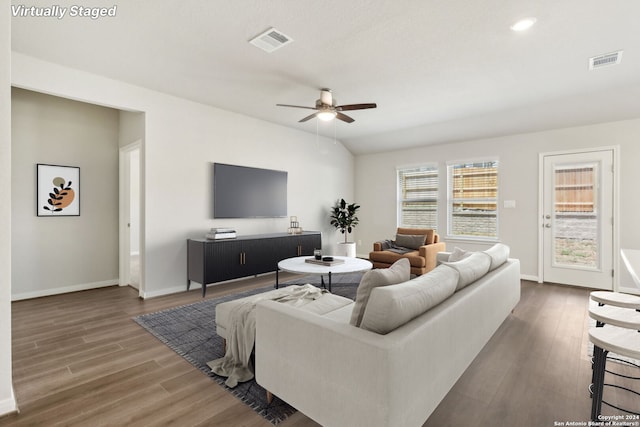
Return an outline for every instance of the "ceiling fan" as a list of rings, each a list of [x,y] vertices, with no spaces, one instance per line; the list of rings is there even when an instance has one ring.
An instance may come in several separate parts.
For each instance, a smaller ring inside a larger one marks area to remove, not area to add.
[[[330,89],[324,88],[320,90],[320,99],[316,100],[316,104],[315,107],[310,107],[285,104],[275,104],[278,106],[301,108],[315,110],[317,111],[312,114],[298,121],[300,122],[304,122],[316,117],[324,121],[329,121],[336,118],[347,123],[353,123],[354,119],[341,112],[344,111],[356,110],[374,108],[378,106],[374,103],[353,104],[336,106],[336,101],[333,97]]]

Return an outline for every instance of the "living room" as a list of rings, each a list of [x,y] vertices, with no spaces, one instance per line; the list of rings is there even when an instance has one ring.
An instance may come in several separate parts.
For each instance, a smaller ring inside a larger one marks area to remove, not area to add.
[[[46,136],[39,144],[53,143],[47,125],[35,114],[45,104],[58,113],[62,104],[73,104],[69,111],[103,109],[112,117],[109,131],[113,157],[119,147],[142,139],[143,188],[142,297],[151,298],[185,291],[187,237],[201,237],[210,227],[234,227],[244,235],[287,230],[288,219],[218,220],[211,219],[211,162],[221,162],[284,170],[289,173],[289,215],[296,215],[305,229],[322,231],[324,251],[332,252],[341,237],[328,223],[328,210],[339,197],[361,204],[360,223],[354,234],[358,254],[365,257],[374,241],[393,237],[397,223],[396,167],[435,163],[443,173],[448,161],[499,159],[500,201],[515,201],[515,208],[499,209],[499,240],[509,244],[512,256],[520,259],[522,278],[541,282],[539,235],[540,223],[539,185],[540,154],[613,148],[615,153],[615,205],[616,249],[640,247],[640,229],[635,222],[640,201],[635,195],[635,183],[640,181],[636,160],[640,157],[640,112],[637,105],[625,116],[615,116],[601,105],[594,105],[589,124],[576,121],[561,112],[572,107],[579,97],[568,103],[550,100],[543,112],[557,121],[544,130],[513,131],[497,135],[479,132],[445,144],[429,144],[370,152],[350,151],[338,136],[335,142],[331,129],[317,136],[314,124],[306,130],[294,129],[79,69],[13,50],[11,36],[6,29],[0,40],[12,63],[2,70],[3,140],[10,141],[12,119],[40,127]],[[113,199],[110,205],[110,244],[107,255],[88,254],[75,262],[96,265],[106,260],[103,271],[97,268],[67,270],[61,282],[47,276],[46,269],[29,262],[29,255],[52,252],[41,240],[51,232],[51,223],[33,216],[32,195],[35,163],[81,164],[82,183],[100,180],[94,175],[104,173],[93,168],[94,159],[65,156],[37,145],[18,147],[8,142],[2,157],[5,182],[12,182],[12,204],[3,225],[3,247],[2,308],[1,348],[11,349],[10,302],[16,299],[39,296],[80,285],[108,285],[118,282],[118,254],[115,245],[117,205]],[[1,353],[0,403],[11,401],[10,353]],[[419,127],[373,136],[371,140],[394,148],[394,138],[411,139]],[[630,279],[616,253],[614,270],[621,273],[614,278],[615,290],[629,290]],[[501,121],[502,110],[466,119],[460,126]],[[114,156],[108,168],[111,195],[117,193],[117,160]],[[485,249],[490,243],[446,240],[450,248],[457,245],[472,249]],[[13,118],[5,108],[12,103],[11,86],[24,107]],[[447,222],[444,202],[437,218],[444,236]],[[83,208],[80,220],[96,209],[97,203]],[[11,27],[10,9],[1,15],[7,29]],[[363,111],[350,126],[368,123]],[[623,90],[637,95],[638,81]],[[626,51],[624,59],[637,64],[632,51]],[[446,185],[443,177],[440,200],[446,200]],[[294,111],[285,113],[294,123],[298,119]],[[83,193],[83,203],[91,203],[91,196]],[[530,114],[523,106],[520,115]],[[273,99],[274,104],[288,99]],[[84,121],[76,116],[69,120]]]

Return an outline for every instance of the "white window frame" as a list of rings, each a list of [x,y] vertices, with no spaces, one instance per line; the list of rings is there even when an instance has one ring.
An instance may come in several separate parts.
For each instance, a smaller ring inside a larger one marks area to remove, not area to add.
[[[499,234],[500,212],[499,205],[500,183],[499,160],[496,156],[492,158],[485,158],[456,161],[449,161],[446,163],[447,195],[447,240],[453,240],[495,241],[499,241]],[[452,173],[457,167],[464,166],[482,165],[488,163],[495,163],[496,173],[496,190],[495,197],[461,198],[454,198],[453,189],[454,180]],[[473,202],[484,202],[495,203],[495,235],[486,234],[462,234],[454,232],[454,204],[462,201]]]
[[[432,228],[437,231],[439,211],[439,193],[440,171],[437,163],[427,163],[418,165],[397,167],[396,170],[397,196],[397,227],[418,228]],[[403,198],[403,192],[401,174],[412,172],[434,172],[436,176],[436,180],[433,194],[435,195],[431,197],[409,199]],[[425,225],[414,223],[413,224],[403,223],[403,203],[410,200],[421,202],[435,202],[434,219],[433,224]]]

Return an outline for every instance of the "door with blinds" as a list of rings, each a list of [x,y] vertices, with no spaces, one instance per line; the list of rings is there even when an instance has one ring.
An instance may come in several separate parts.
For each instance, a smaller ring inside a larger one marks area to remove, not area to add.
[[[547,155],[543,156],[543,216],[542,220],[543,248],[543,281],[548,282],[573,285],[598,289],[613,290],[613,150],[597,151],[567,154]]]

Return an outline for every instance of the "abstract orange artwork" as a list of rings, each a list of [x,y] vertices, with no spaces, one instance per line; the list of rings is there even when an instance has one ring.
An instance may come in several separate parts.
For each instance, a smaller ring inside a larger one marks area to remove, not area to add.
[[[41,164],[37,164],[37,216],[80,216],[80,211],[79,190],[80,168],[76,167]]]

